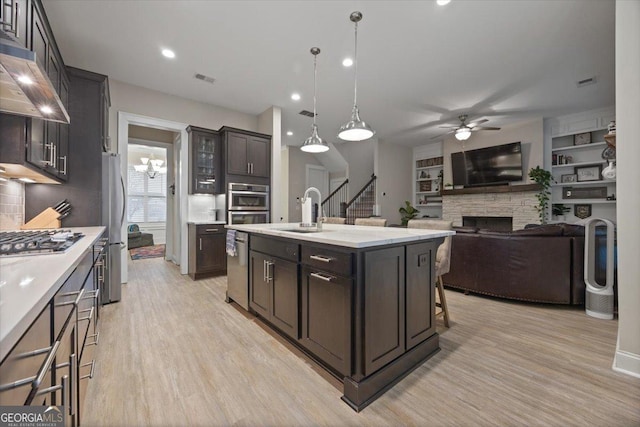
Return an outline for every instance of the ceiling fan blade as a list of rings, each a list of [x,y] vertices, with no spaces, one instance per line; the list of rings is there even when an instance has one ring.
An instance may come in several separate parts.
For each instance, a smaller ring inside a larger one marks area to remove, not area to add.
[[[471,131],[486,130],[493,130],[491,131],[497,130],[501,130],[501,128],[497,127],[475,127],[471,129]]]
[[[477,127],[480,124],[484,123],[488,121],[488,119],[480,119],[482,120],[477,120],[470,123],[467,126],[471,128]]]
[[[460,127],[459,123],[458,125],[449,125],[439,126],[439,128],[455,129],[459,127]]]
[[[436,139],[441,138],[446,135],[452,134],[456,131],[454,130],[451,131],[440,135],[439,135],[429,138],[432,139]]]

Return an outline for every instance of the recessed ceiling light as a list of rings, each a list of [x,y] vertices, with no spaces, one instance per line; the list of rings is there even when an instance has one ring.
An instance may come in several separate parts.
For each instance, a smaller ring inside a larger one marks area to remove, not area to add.
[[[436,3],[441,6],[447,5],[452,0],[436,0]]]
[[[40,107],[40,111],[45,114],[49,114],[53,113],[53,111],[51,107],[45,105]]]
[[[353,60],[350,58],[346,58],[342,61],[342,65],[346,67],[351,67],[353,64]]]
[[[291,95],[291,99],[295,101],[297,101],[301,99],[301,98],[300,94],[296,93],[294,93]]]
[[[26,75],[22,75],[18,77],[17,80],[21,83],[29,85],[34,83],[32,79],[28,76]]]
[[[289,136],[292,136],[293,134],[293,132],[291,131],[287,131],[287,133],[285,133]]]
[[[175,58],[175,54],[172,50],[168,49],[163,49],[162,51],[162,55],[168,58]]]

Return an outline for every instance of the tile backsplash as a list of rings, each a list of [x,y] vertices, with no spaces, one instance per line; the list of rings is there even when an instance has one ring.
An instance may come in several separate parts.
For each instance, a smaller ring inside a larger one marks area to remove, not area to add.
[[[13,230],[17,229],[24,224],[24,210],[25,196],[24,183],[13,181],[0,181],[0,230]]]
[[[217,220],[222,221],[224,220],[225,205],[225,195],[188,195],[188,221],[207,221],[215,219],[215,215],[214,211],[217,211]]]

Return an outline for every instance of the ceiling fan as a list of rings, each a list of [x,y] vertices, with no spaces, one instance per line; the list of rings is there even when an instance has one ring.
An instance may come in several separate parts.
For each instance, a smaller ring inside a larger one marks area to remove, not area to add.
[[[488,121],[488,119],[477,120],[473,122],[469,123],[466,122],[468,117],[465,113],[457,117],[461,121],[460,125],[439,126],[442,128],[448,128],[452,130],[444,134],[433,137],[430,139],[435,139],[440,138],[445,135],[454,134],[456,138],[461,141],[467,140],[470,136],[471,132],[478,131],[499,130],[502,128],[496,127],[479,126],[479,125]]]

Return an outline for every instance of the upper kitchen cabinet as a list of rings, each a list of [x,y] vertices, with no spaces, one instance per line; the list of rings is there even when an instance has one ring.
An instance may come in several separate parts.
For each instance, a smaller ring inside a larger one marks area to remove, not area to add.
[[[189,194],[216,194],[224,192],[223,183],[223,174],[221,173],[220,138],[218,132],[193,126],[188,126],[187,131],[189,134],[189,141],[190,161],[189,163],[190,177],[188,190]]]
[[[271,150],[271,137],[268,135],[226,127],[224,127],[220,130],[224,142],[225,150],[227,181],[261,183],[268,184],[270,176]]]
[[[14,0],[12,1],[2,0],[0,11],[0,28],[5,34],[13,39],[19,46],[30,49],[30,41],[28,31],[30,27],[30,5],[28,0]]]

